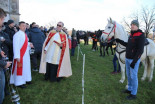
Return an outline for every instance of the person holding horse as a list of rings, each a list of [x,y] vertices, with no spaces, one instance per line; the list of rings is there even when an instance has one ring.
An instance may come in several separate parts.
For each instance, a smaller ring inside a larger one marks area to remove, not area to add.
[[[125,99],[130,100],[136,99],[137,92],[138,86],[138,71],[140,62],[140,58],[143,53],[144,49],[145,40],[145,36],[143,32],[139,28],[139,24],[138,20],[133,20],[131,23],[131,33],[128,39],[128,42],[127,43],[122,40],[118,39],[116,39],[116,43],[117,42],[125,46],[126,46],[126,61],[125,59],[126,67],[126,72],[128,80],[128,89],[122,92],[126,93],[129,93],[130,95]]]

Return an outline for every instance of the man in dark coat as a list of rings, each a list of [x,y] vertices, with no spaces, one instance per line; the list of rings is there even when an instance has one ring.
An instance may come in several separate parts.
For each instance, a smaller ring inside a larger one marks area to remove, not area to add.
[[[6,28],[4,31],[4,32],[8,34],[10,39],[12,43],[11,47],[10,45],[10,51],[9,49],[10,53],[9,60],[13,60],[13,37],[15,33],[14,27],[15,25],[13,20],[8,20]]]
[[[28,23],[26,23],[26,28],[25,32],[28,37],[30,32],[30,27]]]
[[[0,47],[0,103],[1,104],[3,103],[4,95],[5,80],[4,68],[8,68],[11,64],[11,62],[6,62],[2,60],[2,55],[4,57],[5,56],[3,51],[1,49]],[[6,16],[6,14],[4,10],[0,8],[0,27],[2,27],[4,20]],[[0,42],[0,46],[1,48],[1,40]]]
[[[10,55],[9,51],[10,53],[9,48],[10,46],[11,48],[12,44],[12,43],[7,33],[5,33],[2,29],[2,27],[0,27],[0,38],[1,46],[0,47],[5,54],[6,57],[7,55],[8,59]],[[7,80],[6,80],[5,89],[5,95],[8,95],[9,93],[6,86],[7,86],[8,83]],[[6,75],[6,71],[3,72],[5,72],[5,76]],[[8,79],[6,77],[5,77],[5,79]]]
[[[37,62],[38,58],[40,61],[42,49],[43,43],[45,39],[45,36],[43,32],[37,27],[36,28],[36,24],[33,24],[31,29],[30,30],[29,37],[29,41],[33,43],[35,50],[34,54],[32,54],[32,59],[33,69],[31,70],[36,71],[38,71],[37,67],[38,68]]]
[[[8,34],[3,31],[1,27],[0,28],[0,34],[1,40],[0,38],[1,43],[1,47],[0,47],[5,53],[5,55],[7,55],[8,58],[10,54],[9,52],[9,49],[12,45],[12,41],[10,39]]]
[[[128,80],[128,89],[124,91],[124,93],[128,93],[131,95],[127,96],[128,101],[129,100],[137,99],[136,98],[136,97],[138,86],[138,71],[140,62],[140,58],[144,50],[145,36],[143,32],[139,28],[139,24],[138,20],[133,20],[131,23],[131,34],[129,38],[127,43],[122,40],[118,39],[116,39],[116,42],[118,42],[123,45],[126,46],[126,58],[125,62],[126,66],[126,72]]]

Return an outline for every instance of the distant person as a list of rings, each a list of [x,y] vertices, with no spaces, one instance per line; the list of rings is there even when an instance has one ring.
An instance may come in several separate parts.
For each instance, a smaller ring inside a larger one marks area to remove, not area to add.
[[[121,68],[119,63],[119,61],[117,65],[117,61],[118,59],[115,53],[113,59],[113,63],[114,71],[110,74],[116,74],[121,72]],[[117,71],[117,67],[118,65],[118,69]]]
[[[72,36],[72,43],[71,41],[72,45],[70,46],[72,46],[71,51],[71,56],[74,56],[76,45],[77,47],[77,40],[75,35],[73,38]]]
[[[40,63],[41,56],[42,48],[45,38],[45,36],[43,32],[39,29],[35,23],[33,23],[31,30],[30,28],[29,38],[29,42],[33,43],[34,49],[35,50],[33,54],[31,55],[32,59],[32,63],[33,69],[31,70],[35,71],[38,71],[39,66],[38,65],[38,60]]]
[[[12,43],[11,47],[10,45],[10,49],[9,52],[10,50],[9,54],[10,52],[9,60],[11,60],[12,62],[13,58],[13,37],[16,32],[14,27],[15,25],[14,21],[12,20],[8,20],[6,27],[4,31],[4,32],[8,34],[10,39]]]

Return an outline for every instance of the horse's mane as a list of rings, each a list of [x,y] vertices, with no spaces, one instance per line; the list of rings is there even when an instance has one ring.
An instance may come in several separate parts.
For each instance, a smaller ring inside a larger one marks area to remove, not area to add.
[[[112,24],[116,24],[116,27],[121,34],[126,35],[127,35],[128,38],[129,35],[127,31],[126,32],[123,26],[115,21],[111,21],[114,23]]]

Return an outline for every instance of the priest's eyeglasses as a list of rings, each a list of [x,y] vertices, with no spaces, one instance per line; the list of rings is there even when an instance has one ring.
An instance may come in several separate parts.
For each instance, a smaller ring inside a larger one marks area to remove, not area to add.
[[[63,27],[61,25],[57,24],[58,27]]]

